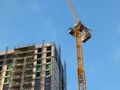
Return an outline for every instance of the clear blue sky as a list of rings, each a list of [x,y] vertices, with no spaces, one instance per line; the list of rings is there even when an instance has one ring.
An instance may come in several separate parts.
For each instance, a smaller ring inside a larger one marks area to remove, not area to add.
[[[0,0],[0,51],[4,51],[8,45],[9,49],[14,49],[15,46],[24,45],[32,43],[39,44],[43,41],[44,39],[46,43],[49,42],[56,42],[57,46],[61,45],[62,49],[62,60],[66,60],[67,64],[67,85],[68,90],[77,90],[76,66],[75,49],[75,45],[74,38],[70,36],[67,32],[68,28],[73,26],[74,22],[73,17],[72,17],[65,0],[11,0]],[[92,29],[93,33],[92,32],[92,37],[87,43],[83,44],[83,52],[87,84],[87,90],[120,90],[120,1],[118,0],[71,0],[80,20],[84,23],[84,25],[91,29]]]

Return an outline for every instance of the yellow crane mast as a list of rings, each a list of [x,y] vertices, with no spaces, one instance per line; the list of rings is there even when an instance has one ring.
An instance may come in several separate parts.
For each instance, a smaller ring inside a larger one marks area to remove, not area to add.
[[[76,54],[77,68],[78,83],[78,90],[86,90],[86,82],[85,73],[83,60],[82,49],[82,42],[86,43],[85,42],[89,39],[92,37],[91,36],[90,30],[85,27],[79,20],[77,16],[77,14],[76,14],[71,2],[69,1],[71,0],[66,0],[71,12],[73,17],[75,21],[75,24],[73,28],[69,28],[68,30],[69,34],[73,36],[74,38],[75,36],[76,46]]]

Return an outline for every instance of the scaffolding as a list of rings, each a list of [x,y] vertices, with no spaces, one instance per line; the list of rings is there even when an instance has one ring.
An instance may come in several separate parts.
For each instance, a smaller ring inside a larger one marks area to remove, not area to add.
[[[17,48],[14,49],[14,58],[12,67],[12,71],[10,79],[9,90],[15,90],[19,89],[20,90],[24,90],[26,87],[26,90],[29,86],[29,88],[32,87],[32,82],[29,82],[29,79],[32,79],[33,69],[34,65],[32,60],[34,60],[34,52],[35,48],[33,44],[32,46],[21,47]]]

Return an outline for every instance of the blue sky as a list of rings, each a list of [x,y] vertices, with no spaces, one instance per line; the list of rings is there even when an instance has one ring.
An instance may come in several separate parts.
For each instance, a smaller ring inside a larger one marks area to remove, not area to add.
[[[55,42],[57,46],[61,45],[62,49],[61,51],[62,53],[62,61],[66,60],[67,64],[67,86],[68,90],[77,90],[76,66],[75,49],[75,43],[74,38],[70,36],[67,32],[68,28],[73,26],[74,22],[73,18],[66,3],[66,0],[46,0],[48,1],[42,0],[0,0],[0,51],[4,51],[7,46],[8,46],[10,50],[14,49],[15,46],[31,44],[31,43],[40,44],[44,39],[46,43],[49,42]],[[84,44],[83,45],[83,54],[86,74],[87,86],[87,90],[120,90],[120,55],[120,1],[118,0],[71,0],[79,18],[85,26],[89,27],[88,28],[92,29],[92,37],[89,41]]]

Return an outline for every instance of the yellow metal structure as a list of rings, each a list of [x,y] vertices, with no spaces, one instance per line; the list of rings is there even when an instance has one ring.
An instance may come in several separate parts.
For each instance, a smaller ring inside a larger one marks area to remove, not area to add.
[[[84,67],[83,59],[82,52],[82,42],[85,43],[90,37],[91,39],[91,32],[90,34],[89,29],[86,28],[79,20],[76,13],[75,12],[71,2],[69,1],[71,0],[66,0],[71,12],[75,22],[74,28],[69,28],[69,32],[68,30],[69,34],[71,34],[74,38],[75,36],[76,44],[76,55],[77,69],[78,83],[78,90],[86,90],[86,81]]]
[[[76,55],[77,65],[77,69],[78,83],[78,90],[86,90],[86,83],[85,74],[83,61],[82,50],[82,42],[80,37],[82,37],[81,34],[82,36],[81,31],[82,27],[81,29],[82,25],[80,24],[79,23],[77,27],[76,25],[74,32],[75,33],[76,45]]]

